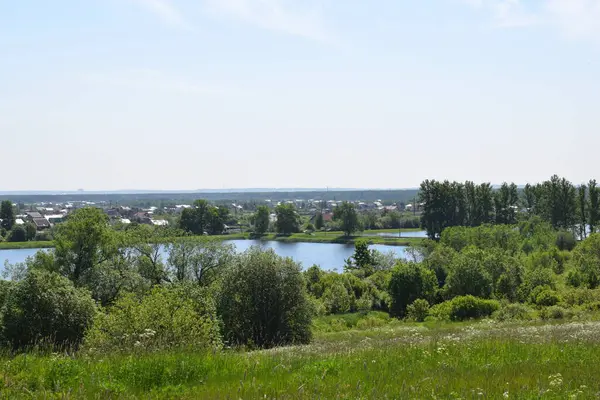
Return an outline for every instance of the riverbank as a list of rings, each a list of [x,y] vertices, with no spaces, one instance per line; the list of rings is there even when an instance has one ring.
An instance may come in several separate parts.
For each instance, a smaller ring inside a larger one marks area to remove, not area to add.
[[[331,232],[297,233],[289,235],[279,235],[272,233],[266,234],[260,237],[253,236],[248,233],[231,234],[225,235],[210,236],[208,237],[217,240],[250,240],[273,241],[292,243],[300,242],[315,243],[325,243],[352,244],[359,239],[365,239],[371,244],[399,246],[406,246],[419,244],[423,242],[424,238],[414,237],[387,237],[367,236],[380,233],[397,232],[400,230],[369,230],[363,232],[358,235],[348,237],[337,231]],[[30,241],[28,242],[0,242],[0,250],[28,249],[41,248],[54,248],[54,241]],[[166,244],[175,242],[184,239],[184,237],[174,237],[172,238],[165,238],[162,242]],[[416,232],[420,229],[404,229],[399,231],[402,232]],[[197,236],[194,238],[206,238],[206,236]]]

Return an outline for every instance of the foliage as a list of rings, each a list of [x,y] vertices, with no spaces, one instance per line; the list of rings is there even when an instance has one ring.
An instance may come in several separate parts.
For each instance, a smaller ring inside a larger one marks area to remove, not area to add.
[[[107,216],[100,209],[89,207],[77,210],[70,215],[67,221],[57,226],[55,237],[55,255],[59,273],[73,281],[77,286],[89,283],[89,276],[95,267],[108,260],[115,252],[117,248],[115,237],[109,229]]]
[[[1,228],[7,230],[5,231],[10,231],[13,227],[15,223],[15,216],[13,206],[11,201],[5,200],[0,203],[0,221],[1,219],[0,226]]]
[[[409,305],[408,305],[406,314],[408,319],[418,322],[423,322],[428,315],[430,305],[428,301],[423,299],[418,299]]]
[[[349,202],[343,202],[335,208],[333,217],[334,221],[338,221],[340,224],[340,229],[344,232],[345,236],[351,236],[355,232],[361,229],[359,220],[355,205]]]
[[[202,235],[206,233],[212,235],[217,235],[222,234],[225,229],[225,224],[229,217],[229,210],[225,207],[217,207],[212,205],[205,200],[200,199],[195,201],[192,207],[183,210],[179,221],[179,227],[185,231],[197,235]]]
[[[21,225],[14,225],[9,233],[8,237],[8,241],[13,242],[23,242],[27,241],[27,233],[25,228]]]
[[[429,314],[435,318],[441,320],[463,321],[463,320],[487,317],[499,309],[499,303],[494,300],[487,300],[469,295],[465,296],[459,296],[445,302],[436,305],[431,308]]]
[[[315,226],[316,230],[320,230],[323,229],[324,225],[324,218],[322,213],[320,212],[316,214],[315,221]]]
[[[269,222],[270,212],[268,206],[259,206],[256,211],[254,215],[254,230],[257,235],[262,235],[267,232],[269,226]]]
[[[359,272],[364,277],[371,275],[374,271],[374,255],[373,251],[369,250],[369,244],[367,240],[361,239],[355,242],[355,250],[352,257],[346,261],[344,268],[345,272]]]
[[[557,292],[551,289],[547,288],[539,287],[543,289],[536,293],[534,301],[536,305],[543,306],[553,306],[558,304],[561,300],[561,299]]]
[[[196,286],[186,285],[164,287],[156,286],[148,294],[140,297],[130,292],[122,296],[111,306],[96,316],[93,326],[86,334],[85,343],[87,350],[101,354],[114,351],[124,352],[161,350],[174,348],[203,349],[220,346],[221,340],[216,315],[216,309],[209,292]]]
[[[89,327],[96,312],[96,307],[88,291],[81,289],[75,288],[69,280],[54,273],[40,270],[32,270],[26,275],[25,279],[15,284],[6,300],[2,320],[2,336],[15,350],[35,345],[61,347],[77,347],[83,338],[85,330]]]
[[[447,296],[460,296],[471,295],[484,298],[489,298],[493,292],[493,281],[485,267],[483,258],[485,253],[474,248],[472,248],[456,256],[450,266],[446,281],[445,290]]]
[[[207,239],[202,240],[184,239],[168,245],[169,254],[168,261],[168,267],[170,271],[170,275],[177,281],[193,281],[202,286],[208,286],[220,278],[231,263],[234,253],[234,249],[232,245],[228,245],[218,241]]]
[[[233,265],[223,279],[219,303],[219,313],[224,323],[224,338],[228,343],[264,347],[269,347],[291,343],[308,343],[311,338],[311,310],[300,266],[290,259],[277,256],[273,251],[264,251],[254,248],[234,258]]]
[[[532,318],[533,312],[530,308],[523,304],[519,303],[508,303],[502,305],[498,310],[493,313],[493,316],[496,320],[501,321],[531,320]]]
[[[576,244],[576,240],[574,236],[571,232],[561,231],[557,233],[556,244],[559,250],[564,250],[569,251],[573,250]]]
[[[437,281],[434,272],[419,264],[413,263],[400,263],[393,269],[389,285],[389,292],[391,299],[390,314],[399,317],[404,317],[406,312],[406,307],[418,299],[433,300],[437,287]]]
[[[275,224],[277,233],[286,235],[294,233],[299,232],[300,228],[300,218],[297,211],[295,206],[292,204],[286,204],[282,203],[275,208],[275,211],[277,219]]]

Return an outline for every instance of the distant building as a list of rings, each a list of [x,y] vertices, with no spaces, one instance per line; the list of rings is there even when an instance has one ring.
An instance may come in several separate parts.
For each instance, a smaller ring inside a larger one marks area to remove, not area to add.
[[[132,222],[129,219],[121,218],[120,221],[123,224],[129,224]]]
[[[157,226],[168,226],[169,222],[166,220],[156,220],[152,219],[151,222],[152,225]]]
[[[33,218],[32,221],[35,225],[37,230],[42,230],[50,228],[51,226],[48,220],[42,217],[43,218]]]
[[[60,214],[56,214],[52,215],[46,215],[45,218],[50,224],[51,226],[58,223],[62,223],[64,220],[64,215]]]
[[[44,217],[38,212],[26,212],[27,219],[33,221],[33,219],[43,219]]]

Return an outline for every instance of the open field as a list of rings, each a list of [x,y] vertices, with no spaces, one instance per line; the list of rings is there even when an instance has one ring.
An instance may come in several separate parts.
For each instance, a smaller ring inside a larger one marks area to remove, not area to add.
[[[202,354],[177,350],[165,353],[123,355],[115,354],[87,355],[83,353],[71,358],[63,355],[21,355],[14,358],[4,357],[0,359],[0,392],[3,398],[167,398],[194,399],[198,398],[263,399],[339,398],[346,399],[419,398],[459,399],[486,398],[546,399],[595,398],[600,390],[600,322],[559,322],[501,323],[490,321],[436,324],[410,324],[373,316],[362,319],[354,329],[328,333],[323,331],[328,321],[315,321],[316,338],[310,345],[249,352],[226,350]]]

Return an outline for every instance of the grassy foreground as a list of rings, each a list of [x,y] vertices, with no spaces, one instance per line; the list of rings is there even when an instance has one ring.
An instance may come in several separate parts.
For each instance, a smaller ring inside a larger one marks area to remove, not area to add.
[[[205,354],[182,351],[155,354],[111,355],[82,355],[72,358],[62,355],[23,355],[0,358],[0,398],[98,398],[267,399],[339,398],[348,399],[428,399],[514,398],[519,399],[539,399],[595,398],[600,390],[600,322],[531,323],[507,324],[485,321],[476,323],[431,325],[381,321],[377,318],[368,318],[352,330],[325,333],[320,331],[311,345],[250,352],[228,350]]]

